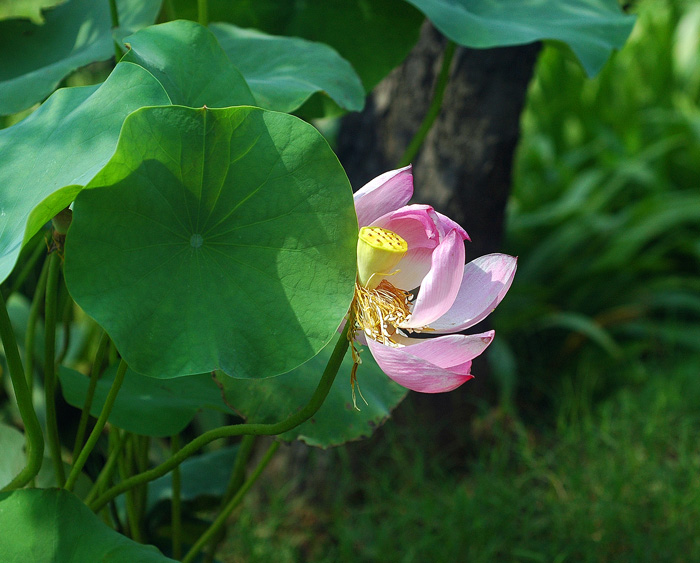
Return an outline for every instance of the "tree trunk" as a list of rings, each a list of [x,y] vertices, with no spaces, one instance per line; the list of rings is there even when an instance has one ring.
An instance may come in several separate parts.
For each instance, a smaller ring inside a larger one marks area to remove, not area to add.
[[[519,134],[519,121],[540,44],[483,50],[459,48],[452,62],[450,76],[441,112],[413,163],[416,202],[427,203],[464,226],[473,241],[467,245],[467,261],[481,255],[501,250],[506,202],[510,191],[513,156]],[[429,23],[425,24],[419,42],[403,65],[391,73],[373,92],[364,111],[344,118],[338,139],[338,154],[355,189],[382,172],[395,168],[427,112],[432,96],[434,80],[439,72],[446,40]],[[434,396],[414,393],[409,397],[415,408],[408,409],[423,427],[436,429],[443,444],[465,439],[464,424],[477,401],[494,401],[487,382],[487,365],[483,358],[478,358],[473,367],[476,378],[452,393]],[[469,331],[476,332],[489,329],[482,324]]]

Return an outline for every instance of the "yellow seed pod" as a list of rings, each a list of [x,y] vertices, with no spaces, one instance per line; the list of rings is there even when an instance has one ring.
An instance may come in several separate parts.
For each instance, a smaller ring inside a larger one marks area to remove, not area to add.
[[[359,234],[357,251],[358,265],[358,282],[364,287],[372,289],[379,285],[383,277],[391,274],[398,263],[408,250],[408,246],[405,240],[394,232],[378,227],[361,227]]]

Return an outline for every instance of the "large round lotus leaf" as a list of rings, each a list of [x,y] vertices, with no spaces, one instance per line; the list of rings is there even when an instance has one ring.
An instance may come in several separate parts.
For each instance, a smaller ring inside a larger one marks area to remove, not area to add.
[[[208,110],[172,106],[137,110],[126,119],[115,156],[75,200],[72,224],[66,240],[65,271],[67,285],[76,302],[107,330],[131,369],[153,377],[171,377],[208,372],[218,368],[235,377],[260,378],[286,372],[314,356],[329,341],[350,303],[354,289],[357,226],[350,185],[340,164],[322,136],[311,126],[292,116],[249,107]]]
[[[352,111],[360,111],[363,107],[365,94],[361,81],[348,61],[327,45],[298,38],[270,35],[224,23],[211,24],[210,28],[228,56],[242,73],[254,94],[258,106],[274,110],[288,112],[296,110],[314,93],[323,92],[343,108]]]
[[[165,380],[160,380],[144,376],[128,369],[108,419],[111,424],[135,434],[157,437],[167,437],[181,432],[191,421],[197,412],[203,408],[211,408],[226,412],[230,412],[222,397],[222,393],[210,374],[203,374]],[[61,366],[59,376],[64,396],[67,402],[77,408],[83,409],[90,379],[81,373]],[[95,417],[99,416],[115,377],[117,366],[113,365],[108,368],[97,383],[90,413]]]
[[[175,21],[149,27],[125,38],[124,42],[131,47],[122,60],[135,63],[149,70],[165,88],[173,104],[194,107],[227,107],[237,105],[255,105],[255,99],[241,73],[231,62],[218,43],[216,37],[207,28],[190,21]]]
[[[170,104],[169,99],[159,82],[146,70],[131,63],[120,63],[101,86],[59,89],[37,110],[18,124],[0,131],[0,247],[0,282],[6,279],[14,267],[22,245],[57,213],[69,204],[80,190],[108,161],[114,152],[121,127],[127,114],[145,105]]]
[[[388,419],[391,412],[407,394],[407,390],[390,380],[380,369],[366,348],[361,351],[362,362],[357,371],[359,389],[356,393],[357,410],[353,405],[350,377],[353,364],[351,354],[347,352],[328,396],[319,410],[310,420],[280,436],[284,440],[291,441],[298,439],[312,446],[327,447],[339,445],[349,441],[370,437],[376,429]],[[289,373],[270,379],[253,381],[236,380],[222,374],[217,376],[225,390],[227,402],[249,422],[264,423],[274,423],[282,420],[307,404],[316,388],[333,349],[332,343],[311,360]],[[367,403],[360,397],[360,390]]]
[[[72,494],[62,489],[24,489],[0,494],[0,553],[4,562],[53,562],[72,563],[118,561],[131,561],[143,563],[161,563],[173,561],[160,553],[155,547],[143,545],[127,538],[106,525]]]
[[[531,43],[543,39],[555,39],[569,44],[588,73],[592,75],[598,72],[606,62],[613,49],[619,48],[624,44],[634,25],[634,17],[623,14],[618,0],[540,0],[536,2],[519,0],[413,0],[405,0],[421,10],[442,33],[459,44],[471,47],[484,48]]]
[[[344,58],[349,61],[362,80],[366,91],[370,90],[395,67],[403,61],[417,41],[421,24],[424,18],[420,12],[402,0],[383,0],[379,1],[357,0],[307,0],[303,2],[281,2],[277,0],[209,0],[209,21],[214,22],[229,22],[241,27],[254,28],[271,34],[298,37],[330,45]],[[171,0],[175,17],[197,20],[197,0]]]
[[[114,50],[109,2],[98,0],[70,0],[44,13],[46,21],[43,25],[37,25],[25,20],[12,20],[0,21],[0,51],[2,58],[0,69],[0,115],[14,113],[30,107],[50,94],[64,77],[80,67],[96,61],[106,60],[114,56]],[[120,25],[123,29],[132,31],[153,23],[160,8],[161,0],[117,0],[117,6],[120,16]]]

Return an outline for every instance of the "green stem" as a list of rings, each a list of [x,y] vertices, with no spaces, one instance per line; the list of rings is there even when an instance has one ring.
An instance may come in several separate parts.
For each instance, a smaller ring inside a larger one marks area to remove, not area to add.
[[[125,441],[126,432],[122,433],[113,428],[110,431],[110,438],[113,434],[117,437],[113,442],[111,440],[112,447],[105,465],[98,476],[93,486],[84,500],[84,504],[89,504],[104,487],[111,477],[116,466],[120,454],[123,448]]]
[[[77,460],[75,460],[67,481],[64,488],[71,491],[89,455],[92,451],[97,442],[106,423],[117,395],[125,376],[127,365],[123,360],[121,360],[114,380],[97,421],[88,439],[86,444],[81,451]]]
[[[426,115],[417,132],[414,136],[399,163],[398,167],[405,167],[413,161],[422,145],[440,112],[445,92],[449,79],[450,66],[455,52],[456,46],[454,42],[448,41],[445,48],[441,69],[437,79],[431,104]]]
[[[131,539],[143,544],[143,540],[140,527],[140,522],[136,489],[132,489],[127,492],[125,500],[126,509],[128,520],[128,526],[130,531]],[[132,435],[127,446],[126,455],[123,463],[121,466],[121,476],[122,480],[127,479],[134,469],[138,436]]]
[[[103,331],[95,356],[92,366],[89,384],[76,435],[72,459],[75,460],[78,456],[79,452],[83,445],[83,441],[89,418],[95,391],[108,345],[110,340],[106,332]]]
[[[119,17],[117,5],[115,0],[109,0],[111,20],[112,24],[112,29],[115,29],[119,27]],[[121,48],[118,42],[115,39],[114,43],[115,55],[115,62],[118,63],[121,59],[123,55]]]
[[[30,257],[24,264],[20,272],[17,276],[12,286],[7,294],[7,298],[14,293],[19,290],[26,280],[30,273],[35,267],[40,257],[46,253],[46,249],[43,237],[37,237],[37,241],[35,242],[35,246]]]
[[[257,437],[250,435],[245,435],[241,441],[229,482],[221,503],[221,510],[223,510],[229,501],[241,487],[244,482],[247,463],[253,450]],[[223,528],[220,533],[213,536],[207,551],[205,559],[205,563],[211,563],[214,559],[217,548],[225,536]]]
[[[61,350],[58,356],[57,364],[61,365],[63,362],[70,346],[71,338],[71,314],[73,307],[73,301],[66,289],[64,308],[62,312],[62,323],[63,329]]]
[[[150,437],[146,436],[136,436],[134,443],[135,448],[134,453],[135,469],[140,473],[148,469],[148,454],[150,443]],[[144,483],[137,487],[133,490],[135,495],[137,524],[139,537],[143,536],[142,530],[145,519],[148,495],[148,484]]]
[[[212,539],[225,524],[232,511],[238,506],[245,495],[259,477],[280,445],[280,442],[273,442],[260,462],[250,476],[240,488],[236,494],[229,502],[206,531],[191,548],[183,559],[181,563],[191,563],[203,546]]]
[[[26,454],[27,458],[27,464],[11,482],[2,488],[0,492],[21,488],[34,478],[39,471],[43,460],[44,442],[41,427],[32,403],[31,393],[27,384],[16,340],[4,299],[0,293],[0,338],[3,344],[8,368],[20,414],[25,427],[27,438]]]
[[[163,4],[163,8],[165,17],[167,21],[171,21],[176,19],[175,11],[172,0],[165,0]]]
[[[56,316],[58,292],[58,286],[60,271],[60,257],[54,251],[49,257],[49,264],[46,288],[45,303],[44,385],[45,397],[47,441],[55,472],[57,485],[63,488],[66,478],[61,453],[61,447],[59,438],[55,399],[56,391],[56,355],[55,351],[56,331]]]
[[[179,467],[178,465],[173,469],[172,480],[171,515],[172,531],[172,553],[174,559],[179,560],[182,555],[182,522],[181,499],[181,481]],[[171,452],[174,456],[180,449],[180,443],[178,434],[171,437]]]
[[[96,500],[90,507],[94,512],[98,512],[103,506],[113,498],[127,490],[142,483],[151,481],[167,473],[197,451],[207,444],[219,438],[244,435],[278,435],[290,430],[303,423],[316,413],[324,401],[331,387],[349,345],[348,332],[352,322],[348,321],[336,344],[325,370],[314,393],[308,403],[300,410],[294,413],[281,422],[270,424],[260,423],[240,424],[221,427],[206,432],[190,442],[169,459],[152,469],[130,478],[118,484],[107,491]]]
[[[198,23],[201,25],[206,27],[208,24],[208,0],[198,0]]]
[[[30,392],[33,388],[34,370],[34,354],[36,327],[41,305],[44,301],[48,271],[49,260],[45,260],[40,275],[35,291],[29,313],[27,329],[25,337],[25,360],[27,381]]]

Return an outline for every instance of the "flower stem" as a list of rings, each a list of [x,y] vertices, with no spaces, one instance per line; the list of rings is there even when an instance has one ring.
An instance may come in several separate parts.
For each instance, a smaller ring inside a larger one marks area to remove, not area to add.
[[[127,515],[127,522],[131,538],[139,543],[143,543],[140,524],[140,513],[138,507],[138,490],[135,488],[128,491],[125,498],[125,503]],[[135,461],[138,436],[131,434],[126,447],[126,454],[122,459],[120,465],[121,480],[126,479],[131,474],[136,462]]]
[[[201,25],[206,27],[208,24],[208,0],[198,0],[198,23]]]
[[[98,476],[93,486],[84,501],[88,505],[102,489],[109,480],[117,464],[117,461],[125,443],[126,432],[120,433],[113,427],[110,431],[110,439],[114,434],[116,438],[110,440],[111,450],[105,465]]]
[[[442,65],[436,83],[431,104],[426,115],[417,132],[412,139],[401,159],[398,167],[405,167],[413,161],[421,147],[440,112],[443,103],[444,95],[449,79],[450,66],[455,52],[456,46],[453,41],[448,40],[444,51]]]
[[[181,479],[178,465],[173,469],[172,480],[171,515],[172,554],[174,559],[179,560],[182,555],[182,522],[181,499]],[[173,435],[171,438],[171,452],[173,456],[179,451],[180,447],[179,435]]]
[[[106,423],[117,395],[125,376],[127,365],[125,361],[121,360],[113,383],[98,419],[85,445],[74,463],[65,485],[65,489],[71,491],[89,455],[95,446]]]
[[[113,498],[137,485],[151,481],[167,473],[205,445],[219,438],[244,435],[277,435],[288,431],[303,423],[316,413],[327,396],[349,345],[347,336],[350,326],[354,323],[349,320],[337,342],[317,387],[309,402],[301,409],[297,411],[284,420],[277,423],[258,423],[240,424],[225,426],[208,431],[191,441],[169,459],[154,468],[134,476],[118,484],[107,491],[91,504],[90,508],[96,513]]]
[[[32,403],[31,393],[27,384],[16,340],[4,299],[0,293],[0,339],[2,340],[8,368],[20,414],[25,427],[27,438],[26,454],[27,458],[27,464],[0,492],[21,488],[34,478],[39,471],[43,460],[44,442],[41,427]]]
[[[232,511],[238,506],[245,495],[259,477],[273,456],[280,444],[279,442],[273,442],[258,465],[247,480],[243,484],[210,526],[191,548],[183,559],[181,563],[191,563],[194,558],[202,548],[225,524]]]
[[[49,261],[45,259],[37,284],[30,309],[25,339],[25,361],[27,382],[30,392],[33,388],[34,370],[34,354],[36,327],[41,305],[44,302],[46,285],[48,273],[48,267]]]
[[[91,371],[90,380],[75,439],[72,459],[76,460],[83,445],[83,441],[97,384],[106,352],[110,339],[106,332],[103,332],[96,352]]]
[[[45,398],[47,442],[53,463],[57,486],[63,487],[66,479],[61,453],[61,447],[59,438],[55,399],[56,389],[56,356],[55,352],[56,334],[56,320],[58,293],[58,286],[60,271],[60,258],[57,252],[53,252],[49,257],[48,273],[46,287],[45,306],[44,384]]]
[[[109,0],[111,20],[112,24],[112,29],[119,28],[119,18],[117,5],[115,0]],[[113,42],[115,51],[115,63],[118,63],[121,59],[123,55],[121,48],[118,42],[116,40]]]

